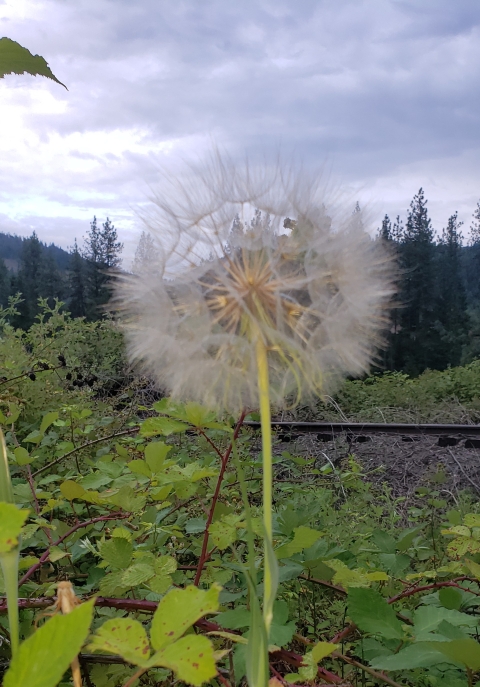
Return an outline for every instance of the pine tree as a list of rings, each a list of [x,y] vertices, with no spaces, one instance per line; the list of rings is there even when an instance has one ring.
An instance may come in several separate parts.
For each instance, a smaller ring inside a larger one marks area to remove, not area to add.
[[[422,187],[410,203],[406,226],[403,234],[400,255],[400,263],[403,275],[400,299],[402,306],[395,356],[395,367],[416,375],[431,365],[434,358],[433,352],[438,342],[434,328],[435,318],[435,285],[434,262],[435,251],[434,234],[428,214],[427,205]]]
[[[448,220],[447,227],[443,229],[442,236],[439,242],[436,273],[437,277],[437,290],[436,329],[440,337],[440,343],[436,348],[436,358],[431,366],[442,369],[450,365],[459,365],[461,361],[463,348],[466,342],[469,320],[466,310],[467,306],[465,287],[462,276],[461,257],[461,249],[463,237],[460,230],[463,223],[458,220],[458,214],[456,211]]]
[[[86,316],[87,312],[86,307],[85,278],[85,263],[78,248],[77,240],[75,239],[74,245],[70,255],[70,261],[68,277],[69,287],[69,295],[68,306],[72,317],[81,317]]]
[[[383,218],[381,227],[378,231],[378,236],[388,242],[393,240],[392,232],[392,224],[388,214],[385,214],[384,218]]]
[[[480,201],[478,201],[477,206],[472,216],[472,223],[470,227],[470,244],[473,246],[480,246]]]
[[[11,289],[11,280],[10,273],[5,264],[4,260],[0,258],[0,306],[6,307],[8,303],[8,299],[12,292]]]
[[[110,283],[111,276],[109,272],[118,267],[121,261],[120,255],[124,245],[118,241],[117,231],[108,217],[100,229],[94,216],[88,235],[85,238],[85,245],[83,256],[87,262],[86,295],[86,308],[89,319],[99,319],[111,296]]]
[[[17,276],[16,282],[17,290],[21,292],[23,299],[18,308],[20,314],[16,320],[14,325],[24,328],[30,327],[39,311],[38,306],[38,300],[41,295],[40,289],[42,273],[43,253],[42,246],[35,231],[34,231],[31,236],[23,241],[20,262],[20,267]]]
[[[132,271],[136,273],[155,264],[159,256],[154,240],[149,232],[142,231],[136,250],[134,260],[132,266]]]

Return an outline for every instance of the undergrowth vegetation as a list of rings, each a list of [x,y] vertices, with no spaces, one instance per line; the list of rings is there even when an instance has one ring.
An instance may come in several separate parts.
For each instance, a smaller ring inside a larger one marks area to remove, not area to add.
[[[197,403],[173,404],[127,371],[121,335],[110,321],[89,324],[46,306],[28,333],[15,330],[7,323],[15,304],[2,315],[0,341],[0,424],[5,436],[11,493],[4,472],[0,508],[0,557],[5,577],[0,584],[5,595],[19,553],[18,597],[20,646],[16,646],[14,609],[0,599],[0,663],[5,687],[86,685],[95,687],[187,684],[242,685],[248,672],[247,643],[258,598],[263,595],[262,460],[260,438],[235,418],[217,417]],[[354,686],[473,687],[480,678],[479,608],[480,604],[480,508],[467,492],[453,505],[432,487],[420,489],[408,510],[390,495],[388,485],[373,485],[353,453],[334,466],[327,460],[274,451],[273,542],[278,568],[278,588],[268,642],[270,683]],[[415,380],[391,373],[345,384],[334,401],[347,417],[370,420],[458,421],[476,419],[479,406],[480,364],[476,361],[464,368],[425,373]],[[317,417],[333,417],[332,403],[317,408]]]

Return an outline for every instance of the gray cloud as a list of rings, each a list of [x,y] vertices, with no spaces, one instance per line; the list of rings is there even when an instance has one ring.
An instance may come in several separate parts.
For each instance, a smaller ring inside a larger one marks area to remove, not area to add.
[[[0,3],[0,15],[5,11],[4,33],[47,58],[55,74],[70,88],[68,94],[55,84],[26,77],[8,77],[0,86],[13,116],[22,116],[23,128],[15,127],[10,138],[1,138],[0,210],[20,226],[30,227],[34,216],[47,233],[46,239],[70,243],[79,223],[108,213],[127,231],[134,231],[134,207],[145,200],[148,184],[155,181],[155,161],[199,154],[213,138],[234,155],[276,150],[293,151],[308,164],[327,164],[349,189],[358,187],[361,200],[373,198],[378,218],[385,212],[402,213],[422,183],[439,227],[456,208],[468,219],[480,194],[479,143],[480,93],[480,6],[476,0],[407,0],[302,0],[301,4],[278,0],[246,0],[240,3],[151,0],[78,0],[73,4],[58,0],[27,1],[24,16]],[[61,236],[58,223],[47,219],[62,216]]]

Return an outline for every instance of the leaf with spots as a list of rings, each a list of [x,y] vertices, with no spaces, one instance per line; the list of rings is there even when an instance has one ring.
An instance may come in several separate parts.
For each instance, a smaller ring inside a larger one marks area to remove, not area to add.
[[[155,653],[149,661],[150,666],[169,668],[174,672],[177,679],[197,687],[210,680],[217,674],[215,665],[213,644],[205,636],[190,634]]]
[[[92,651],[101,651],[119,655],[126,661],[135,665],[146,667],[150,656],[150,648],[146,632],[143,626],[138,621],[127,618],[117,618],[115,619],[107,620],[97,631],[91,640],[88,649]]]
[[[221,587],[215,583],[207,592],[192,586],[182,589],[173,589],[161,600],[153,618],[151,630],[151,640],[153,648],[157,651],[173,643],[180,637],[199,619],[208,613],[212,613],[218,610]]]
[[[0,502],[0,552],[8,552],[18,544],[18,538],[25,521],[29,513],[29,510],[19,510],[14,504],[10,503]]]

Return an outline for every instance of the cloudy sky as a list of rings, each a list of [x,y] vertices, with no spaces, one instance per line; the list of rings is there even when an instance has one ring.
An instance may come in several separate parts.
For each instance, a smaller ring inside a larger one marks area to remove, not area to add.
[[[412,196],[423,185],[435,228],[439,231],[456,209],[468,229],[480,192],[480,3],[476,0],[199,0],[0,0],[0,32],[43,56],[69,91],[46,79],[11,75],[0,81],[0,230],[27,236],[35,228],[41,239],[67,247],[84,235],[94,214],[103,221],[109,215],[129,248],[140,225],[137,216],[158,176],[158,168],[209,151],[213,141],[234,155],[279,150],[320,168],[373,211],[374,226],[385,213],[405,215]]]

